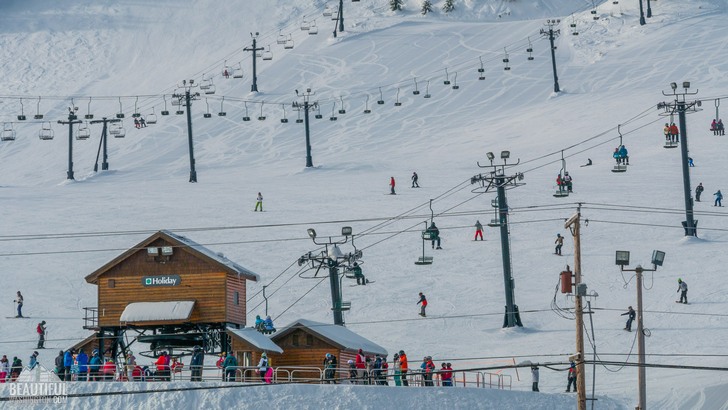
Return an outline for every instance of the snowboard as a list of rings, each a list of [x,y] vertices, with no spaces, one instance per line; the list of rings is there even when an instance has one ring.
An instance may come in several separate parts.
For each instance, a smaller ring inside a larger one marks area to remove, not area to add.
[[[675,301],[675,303],[677,303],[684,304],[678,300],[679,301]],[[683,303],[686,304],[690,304],[688,303]]]
[[[26,316],[21,317],[13,316],[9,316],[11,317],[7,317],[5,318],[12,319],[29,319],[32,317]]]

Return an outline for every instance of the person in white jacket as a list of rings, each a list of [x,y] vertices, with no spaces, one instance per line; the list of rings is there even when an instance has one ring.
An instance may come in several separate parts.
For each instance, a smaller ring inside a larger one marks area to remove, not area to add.
[[[264,351],[261,356],[261,358],[258,365],[259,375],[260,373],[261,382],[265,382],[265,376],[269,366],[268,361],[267,355]]]
[[[9,361],[6,355],[3,355],[0,359],[0,383],[5,383],[7,378],[9,377],[10,371],[10,366]]]
[[[539,382],[539,370],[538,366],[535,365],[531,367],[531,372],[533,385],[532,386],[532,391],[537,392],[539,392],[538,384]]]

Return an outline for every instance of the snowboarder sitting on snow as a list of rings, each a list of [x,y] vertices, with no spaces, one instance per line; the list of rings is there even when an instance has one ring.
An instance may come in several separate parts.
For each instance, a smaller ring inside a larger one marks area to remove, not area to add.
[[[361,267],[359,266],[357,262],[354,262],[353,266],[351,269],[357,281],[357,285],[366,285],[367,281],[364,275],[363,275]]]
[[[435,249],[435,244],[437,249],[442,249],[441,246],[441,240],[439,234],[439,230],[436,226],[434,222],[432,222],[430,226],[425,231],[429,233],[432,244],[432,248]]]
[[[679,286],[677,292],[681,293],[679,302],[677,303],[682,303],[686,304],[688,303],[687,299],[687,295],[688,287],[686,283],[679,278],[678,281]]]
[[[628,317],[624,330],[630,331],[631,333],[631,325],[633,321],[635,318],[635,312],[631,305],[630,307],[629,305],[628,310],[628,311],[620,315],[623,315],[621,316],[628,315]]]
[[[702,193],[704,190],[702,183],[699,183],[699,184],[696,188],[695,192],[696,196],[696,201],[699,202],[700,202],[700,197]]]

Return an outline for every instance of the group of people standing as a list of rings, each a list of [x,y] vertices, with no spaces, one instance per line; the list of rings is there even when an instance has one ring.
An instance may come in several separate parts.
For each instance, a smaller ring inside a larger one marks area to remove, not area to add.
[[[715,198],[714,205],[712,206],[717,206],[722,207],[722,200],[723,196],[721,191],[719,190],[713,194]],[[695,192],[696,202],[700,202],[701,200],[701,195],[704,191],[704,187],[702,183],[702,182],[696,187]]]

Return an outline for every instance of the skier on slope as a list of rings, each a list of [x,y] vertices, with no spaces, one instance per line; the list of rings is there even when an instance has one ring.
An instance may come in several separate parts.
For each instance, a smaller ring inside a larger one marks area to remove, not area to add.
[[[701,181],[695,190],[696,198],[697,203],[698,202],[700,202],[700,197],[702,193],[704,190],[704,188]]]
[[[420,316],[425,317],[426,317],[426,308],[428,304],[427,300],[425,296],[422,292],[419,292],[419,300],[416,304],[421,304]]]
[[[687,295],[688,287],[686,283],[679,278],[678,281],[678,288],[677,292],[681,293],[680,294],[680,298],[678,302],[679,303],[687,304],[688,303],[687,299]]]
[[[418,176],[416,172],[413,172],[413,174],[411,178],[412,182],[412,188],[418,188],[420,187],[418,183]]]
[[[37,331],[39,338],[37,346],[38,349],[42,349],[44,348],[44,344],[46,332],[45,321],[42,321],[38,323],[36,331]]]
[[[715,206],[723,207],[722,206],[722,200],[723,196],[720,190],[717,191],[717,192],[713,194],[715,197],[714,207]]]
[[[259,209],[262,213],[263,209],[263,203],[262,205],[263,198],[262,194],[259,192],[258,192],[256,200],[256,203],[254,211],[258,211]]]
[[[474,240],[477,240],[479,236],[481,241],[483,240],[483,227],[479,220],[476,220],[476,222],[475,226],[476,230]]]
[[[396,183],[394,178],[393,175],[390,179],[390,184],[389,182],[390,188],[390,194],[392,194],[392,195],[396,194],[395,189],[395,187]]]

